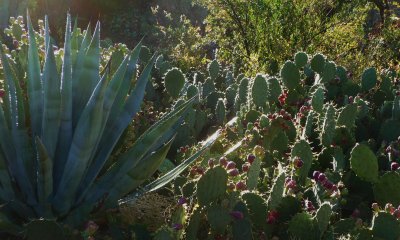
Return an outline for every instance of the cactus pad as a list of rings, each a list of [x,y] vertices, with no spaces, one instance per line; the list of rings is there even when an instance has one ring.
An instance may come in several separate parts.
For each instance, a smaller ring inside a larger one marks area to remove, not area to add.
[[[316,112],[321,113],[323,111],[324,97],[324,88],[322,87],[318,87],[314,92],[312,97],[311,104],[313,108]]]
[[[220,70],[220,66],[217,60],[215,59],[211,62],[210,63],[208,67],[209,75],[212,80],[215,80],[218,76]]]
[[[261,75],[260,74],[256,76],[253,83],[251,91],[252,99],[253,103],[258,107],[263,107],[266,103],[268,99],[268,87],[266,79]]]
[[[215,167],[215,168],[208,170],[201,178],[198,182],[197,187],[197,196],[199,205],[204,206],[208,205],[222,196],[226,193],[227,187],[228,176],[226,170],[220,167]]]
[[[304,184],[306,180],[312,164],[313,154],[312,156],[312,151],[310,145],[307,141],[303,140],[300,140],[294,144],[291,154],[292,158],[296,157],[300,157],[303,162],[303,166],[299,169],[298,170],[300,181],[303,185]]]
[[[300,68],[304,67],[306,65],[308,61],[308,55],[304,52],[297,52],[295,55],[294,60],[297,67]]]
[[[320,233],[319,228],[317,224],[313,218],[307,213],[299,213],[293,217],[289,222],[288,233],[289,231],[290,235],[297,239],[302,240],[307,240],[320,239]]]
[[[378,161],[376,156],[375,155],[368,146],[361,144],[356,144],[356,146],[352,149],[351,154],[350,160],[351,168],[359,178],[371,182],[376,182],[378,178]]]
[[[368,68],[363,72],[361,82],[361,86],[363,91],[368,91],[375,87],[377,82],[377,73],[375,68]]]
[[[373,187],[373,188],[375,199],[379,204],[383,206],[387,203],[391,203],[396,206],[400,205],[400,193],[399,189],[400,183],[400,177],[399,173],[395,172],[389,172],[381,176],[377,182]]]
[[[321,235],[326,231],[329,224],[332,213],[332,206],[329,204],[331,203],[325,202],[327,203],[323,203],[318,210],[315,218],[317,222]]]
[[[295,63],[291,61],[287,61],[283,66],[280,73],[282,80],[284,84],[289,90],[293,90],[299,86],[300,82],[300,74],[299,70],[295,64]]]
[[[321,54],[317,54],[313,56],[310,63],[312,70],[316,72],[321,74],[324,70],[325,64],[325,56]]]
[[[173,68],[167,72],[164,78],[164,84],[168,94],[174,98],[178,98],[181,91],[185,83],[185,77],[179,68]]]
[[[273,184],[272,188],[268,201],[268,206],[270,210],[273,210],[277,208],[281,202],[283,196],[285,184],[285,173],[283,172],[279,174],[275,180],[274,184]]]
[[[394,216],[388,213],[384,212],[380,212],[377,216],[374,216],[372,224],[372,232],[375,240],[376,239],[395,240],[399,239],[400,235],[400,226],[398,222]]]

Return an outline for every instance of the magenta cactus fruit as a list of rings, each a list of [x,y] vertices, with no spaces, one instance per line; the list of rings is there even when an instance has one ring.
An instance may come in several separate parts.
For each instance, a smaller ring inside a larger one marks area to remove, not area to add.
[[[242,165],[242,171],[244,172],[248,172],[250,167],[250,164],[246,163]]]
[[[235,176],[239,175],[239,170],[236,168],[232,169],[231,168],[228,172],[229,176],[235,177]]]
[[[219,164],[224,167],[226,167],[228,163],[228,159],[225,157],[221,157],[219,160]]]
[[[226,167],[228,170],[236,168],[236,163],[232,161],[229,161],[226,166]]]
[[[231,213],[230,211],[230,216],[235,219],[238,220],[240,220],[244,218],[244,214],[242,212],[238,211],[232,211]]]
[[[399,163],[395,162],[392,162],[391,165],[391,170],[393,171],[397,171],[398,170],[400,166]]]
[[[247,156],[247,160],[251,165],[255,160],[256,156],[253,154],[248,154]]]
[[[236,183],[236,190],[241,191],[241,190],[245,190],[247,187],[247,185],[242,181],[240,181]]]

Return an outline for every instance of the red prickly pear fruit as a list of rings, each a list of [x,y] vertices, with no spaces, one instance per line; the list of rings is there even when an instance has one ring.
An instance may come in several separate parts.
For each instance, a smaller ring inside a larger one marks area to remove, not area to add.
[[[182,197],[180,199],[179,197],[178,204],[178,205],[182,205],[186,203],[187,203],[187,202],[186,198]]]
[[[203,175],[205,171],[204,168],[200,167],[199,166],[196,170],[198,174]]]
[[[247,161],[251,164],[255,161],[256,156],[253,154],[249,154],[247,157]]]
[[[298,157],[294,159],[294,164],[295,168],[299,168],[298,169],[302,167],[304,164],[303,160],[300,158]]]
[[[321,173],[318,178],[318,181],[323,184],[323,182],[324,184],[326,180],[327,181],[326,175],[322,173]]]
[[[244,216],[242,212],[238,211],[232,211],[231,213],[230,211],[230,216],[234,218],[235,219],[240,220],[244,218]]]
[[[237,168],[233,168],[235,169],[230,169],[228,172],[229,175],[233,177],[237,176],[238,174],[239,176],[239,172]]]
[[[273,210],[269,212],[267,216],[267,224],[272,224],[276,223],[277,220],[279,216],[279,213],[277,211]]]
[[[322,174],[318,171],[314,171],[313,174],[313,179],[316,181],[318,181],[319,175]]]
[[[246,184],[242,181],[240,181],[236,183],[236,190],[240,190],[238,191],[245,190],[247,188]]]
[[[229,161],[226,166],[226,169],[230,170],[228,169],[232,169],[236,168],[236,163],[232,161]]]
[[[183,225],[179,223],[176,223],[172,225],[172,228],[177,231],[182,230],[183,229]]]
[[[213,168],[215,164],[215,159],[212,158],[208,160],[208,166],[211,168]]]
[[[248,172],[250,167],[251,166],[247,163],[246,163],[242,165],[242,171],[244,172]]]
[[[228,162],[227,158],[225,157],[221,157],[219,160],[219,164],[224,167],[226,167]]]
[[[395,162],[392,162],[391,165],[391,170],[394,171],[398,170],[400,166],[399,163]]]

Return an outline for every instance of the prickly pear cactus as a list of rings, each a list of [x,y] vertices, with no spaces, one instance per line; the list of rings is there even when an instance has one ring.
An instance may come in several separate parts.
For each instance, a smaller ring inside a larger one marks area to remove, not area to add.
[[[197,234],[200,228],[202,213],[200,209],[198,208],[196,208],[191,215],[187,228],[186,227],[185,239],[192,240],[196,240],[197,238]]]
[[[249,79],[247,78],[243,78],[240,82],[238,91],[239,101],[240,104],[245,104],[247,101],[248,93],[249,83]]]
[[[400,193],[399,189],[400,183],[400,174],[397,172],[389,172],[384,174],[384,175],[380,177],[373,187],[374,196],[376,201],[381,205],[383,206],[388,203],[392,203],[392,204],[397,206],[400,205]]]
[[[281,87],[278,80],[275,78],[270,78],[267,80],[268,86],[268,91],[269,101],[273,102],[277,102],[280,95],[282,91]]]
[[[225,101],[221,98],[220,98],[217,103],[216,107],[215,112],[216,119],[218,124],[220,125],[224,124],[225,121],[226,109],[224,102]]]
[[[230,86],[226,89],[225,97],[227,101],[227,107],[229,107],[229,108],[233,106],[234,106],[236,94],[237,94],[237,91],[232,85]]]
[[[173,97],[174,98],[178,98],[181,91],[185,83],[185,77],[179,68],[173,68],[167,72],[164,78],[164,85],[169,95]]]
[[[268,207],[271,211],[272,210],[276,209],[279,205],[282,199],[284,191],[285,183],[285,173],[283,172],[279,174],[275,180],[273,185],[271,191],[268,201]]]
[[[315,91],[312,96],[311,103],[311,104],[313,108],[316,112],[320,113],[323,111],[324,97],[325,99],[324,92],[324,88],[322,87],[318,87]]]
[[[212,231],[215,233],[220,234],[224,233],[228,226],[231,220],[228,209],[216,204],[210,206],[207,210],[207,219]]]
[[[216,91],[215,85],[213,80],[211,78],[207,78],[203,85],[202,86],[202,96],[203,98],[207,98],[210,94]]]
[[[255,193],[245,193],[242,197],[242,198],[245,202],[249,211],[250,218],[255,225],[261,228],[263,227],[265,223],[265,219],[267,218],[267,214],[268,210],[267,204],[264,199],[264,198],[259,195]]]
[[[324,55],[320,54],[317,54],[313,56],[310,63],[312,70],[316,72],[321,74],[324,70],[326,59]]]
[[[314,219],[313,220],[312,216],[307,213],[303,212],[304,213],[299,213],[292,218],[289,222],[288,233],[294,238],[301,240],[309,240],[320,239],[320,233],[318,225]]]
[[[280,75],[281,75],[283,84],[290,90],[294,90],[295,89],[299,86],[300,82],[300,74],[299,70],[295,64],[295,63],[291,61],[286,61],[281,70]]]
[[[336,75],[336,64],[333,62],[329,61],[325,63],[324,69],[322,73],[322,76],[321,81],[323,83],[327,83],[333,79]]]
[[[361,86],[363,91],[368,91],[375,87],[377,82],[377,73],[375,68],[368,68],[363,72],[361,82]]]
[[[190,99],[196,95],[197,93],[198,95],[198,88],[194,85],[189,85],[187,89],[187,91],[186,95],[188,99]]]
[[[247,188],[250,190],[255,190],[257,186],[259,178],[261,167],[261,158],[258,156],[257,155],[254,161],[251,165],[247,174],[248,178],[247,179]]]
[[[268,99],[268,86],[265,77],[260,74],[258,74],[255,78],[252,86],[251,93],[253,103],[258,107],[264,107]]]
[[[361,144],[356,144],[356,146],[352,149],[351,153],[350,162],[351,169],[354,171],[357,176],[364,180],[372,182],[376,182],[378,178],[378,161],[376,156],[375,155],[368,146]]]
[[[308,114],[306,120],[305,126],[303,130],[302,137],[302,138],[307,139],[305,138],[310,138],[314,128],[314,124],[315,112],[311,110]]]
[[[337,120],[337,126],[344,126],[349,129],[353,129],[355,127],[355,123],[357,116],[357,106],[354,104],[349,104],[345,106],[340,113]]]
[[[294,60],[297,67],[300,68],[304,67],[307,63],[308,61],[308,57],[307,53],[303,52],[297,52],[295,55]]]
[[[305,183],[307,177],[311,167],[313,157],[311,148],[309,143],[305,140],[299,140],[293,146],[291,154],[292,158],[300,157],[303,163],[303,166],[297,170],[299,175],[300,182]]]
[[[335,134],[335,128],[336,124],[335,117],[335,111],[334,107],[330,104],[328,104],[325,114],[320,136],[321,142],[323,146],[329,146],[332,144]]]
[[[200,179],[197,184],[197,197],[199,205],[203,206],[207,206],[220,197],[224,195],[227,189],[227,185],[228,177],[226,170],[220,167],[215,167],[215,168],[208,170]]]
[[[396,120],[400,120],[400,96],[396,96],[393,101],[392,115],[392,119]]]
[[[219,75],[220,67],[220,66],[217,60],[215,59],[211,62],[210,63],[208,67],[208,70],[210,78],[213,80],[217,79],[218,75]]]
[[[374,216],[372,224],[372,232],[375,240],[376,239],[380,239],[395,240],[399,239],[400,235],[400,227],[399,223],[394,216],[388,213],[384,212],[381,212]]]
[[[322,204],[318,210],[317,213],[315,217],[317,223],[322,237],[323,233],[327,230],[330,220],[332,213],[332,207],[330,203],[326,202]]]

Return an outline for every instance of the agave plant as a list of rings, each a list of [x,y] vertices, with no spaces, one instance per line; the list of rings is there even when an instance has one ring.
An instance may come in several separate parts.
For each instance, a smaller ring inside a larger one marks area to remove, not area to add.
[[[18,59],[27,62],[27,70],[23,75],[15,73],[21,70],[9,55],[5,54],[5,49],[1,48],[1,61],[4,73],[4,86],[5,94],[0,105],[0,202],[3,203],[0,214],[0,228],[15,233],[21,230],[18,226],[32,219],[44,218],[79,225],[100,202],[106,206],[116,205],[119,199],[136,189],[153,175],[169,151],[175,131],[179,126],[186,111],[195,99],[194,97],[165,115],[136,140],[131,149],[125,153],[115,162],[109,163],[109,157],[125,129],[139,110],[155,59],[153,56],[138,78],[134,78],[141,47],[141,42],[127,55],[113,75],[109,76],[107,69],[100,72],[100,24],[97,25],[92,36],[88,30],[81,40],[71,29],[71,18],[67,17],[63,57],[60,71],[57,65],[46,19],[45,38],[45,59],[40,58],[34,30],[28,15],[27,22],[29,37],[29,47],[26,59]],[[170,180],[163,180],[163,184]]]

